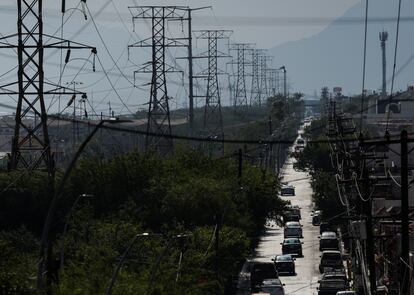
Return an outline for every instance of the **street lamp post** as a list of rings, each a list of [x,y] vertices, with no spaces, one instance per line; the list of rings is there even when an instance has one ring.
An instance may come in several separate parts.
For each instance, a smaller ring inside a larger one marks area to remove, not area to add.
[[[116,281],[119,272],[124,263],[125,260],[131,249],[139,238],[142,237],[147,237],[158,236],[156,237],[162,236],[161,234],[145,233],[140,233],[142,234],[137,234],[130,243],[127,248],[124,252],[112,275],[111,279],[107,288],[105,292],[105,295],[111,295],[112,293],[112,289]]]
[[[88,136],[82,143],[79,147],[76,153],[65,172],[60,183],[58,188],[53,196],[50,204],[45,222],[43,227],[40,245],[39,261],[38,265],[37,280],[37,288],[42,289],[44,285],[43,282],[43,276],[45,272],[45,256],[46,252],[52,252],[50,251],[46,251],[49,243],[49,234],[50,230],[56,210],[58,198],[62,195],[65,184],[69,177],[77,161],[85,148],[89,142],[100,128],[106,123],[120,123],[125,121],[121,120],[117,120],[102,120],[97,124],[93,130]],[[47,268],[51,263],[46,263]],[[50,259],[49,255],[47,255],[46,259]]]
[[[62,237],[62,242],[60,252],[60,265],[62,269],[64,265],[64,246],[65,238],[69,221],[72,216],[73,212],[81,198],[89,198],[94,197],[94,195],[88,194],[80,194],[76,199],[69,211],[65,222]]]

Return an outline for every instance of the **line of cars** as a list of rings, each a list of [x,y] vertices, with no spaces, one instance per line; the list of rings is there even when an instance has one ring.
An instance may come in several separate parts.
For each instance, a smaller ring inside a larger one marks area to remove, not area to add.
[[[302,226],[299,221],[301,218],[300,208],[297,206],[288,206],[283,216],[284,226],[284,240],[281,244],[282,248],[282,255],[277,255],[271,262],[251,261],[246,261],[242,270],[242,278],[240,281],[240,274],[238,289],[250,290],[254,294],[285,295],[284,285],[280,280],[279,275],[296,275],[295,263],[296,259],[295,257],[303,257],[301,237],[303,238]]]
[[[355,295],[355,291],[350,291],[350,281],[346,274],[343,262],[343,257],[340,250],[340,244],[335,230],[329,223],[320,221],[320,212],[316,211],[313,215],[312,223],[315,225],[318,223],[320,227],[319,246],[319,251],[321,251],[319,269],[321,276],[318,288],[318,295]],[[313,223],[315,216],[319,216],[318,222]]]

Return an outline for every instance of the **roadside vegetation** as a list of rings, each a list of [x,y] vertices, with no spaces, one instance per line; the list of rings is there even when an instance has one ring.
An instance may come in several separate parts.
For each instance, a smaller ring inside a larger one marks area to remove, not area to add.
[[[302,171],[308,171],[311,176],[311,184],[313,191],[313,201],[317,210],[322,210],[322,219],[328,220],[332,223],[338,224],[343,221],[337,216],[343,212],[343,207],[337,195],[337,190],[335,176],[330,157],[330,149],[328,143],[317,143],[307,144],[303,151],[299,155],[295,164],[295,169]],[[326,118],[320,118],[313,121],[305,130],[304,137],[308,140],[326,140],[325,134],[326,128]]]
[[[178,152],[175,156],[161,159],[152,155],[129,154],[109,159],[90,158],[81,160],[65,187],[65,192],[58,204],[58,210],[53,228],[55,271],[53,278],[60,283],[55,290],[56,294],[103,294],[115,267],[128,245],[136,235],[145,232],[162,234],[162,237],[140,236],[132,248],[119,275],[112,294],[214,294],[218,287],[222,292],[230,285],[232,276],[238,273],[241,260],[251,252],[252,242],[262,231],[267,217],[280,215],[285,204],[277,195],[278,185],[275,177],[244,162],[242,178],[238,179],[238,164],[232,159],[213,159],[194,152]],[[41,174],[24,175],[18,183],[12,181],[22,175],[17,172],[0,175],[0,283],[2,294],[34,294],[39,239],[50,197],[46,188],[46,178]],[[218,222],[220,226],[217,279],[214,233]],[[68,218],[68,213],[76,198],[82,194],[92,195],[81,199]],[[63,269],[58,270],[60,256],[59,250],[63,244],[65,256]],[[61,234],[66,218],[68,222],[68,230],[64,240]]]

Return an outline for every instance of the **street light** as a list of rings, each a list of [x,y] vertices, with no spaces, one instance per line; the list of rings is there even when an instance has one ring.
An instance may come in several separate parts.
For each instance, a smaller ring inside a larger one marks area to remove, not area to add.
[[[130,122],[126,120],[101,120],[95,127],[85,140],[82,142],[64,174],[58,188],[54,194],[50,204],[44,226],[43,227],[40,245],[39,262],[38,266],[37,279],[37,288],[40,289],[43,287],[43,278],[45,262],[45,251],[47,247],[49,240],[49,234],[50,230],[56,210],[58,198],[62,195],[65,184],[69,177],[77,161],[85,148],[89,142],[100,128],[106,123],[115,123]],[[48,268],[49,263],[46,263]],[[55,116],[48,116],[53,118]],[[47,259],[51,259],[48,256]],[[46,271],[46,273],[51,273],[49,272]]]
[[[119,271],[123,265],[125,260],[131,249],[137,240],[141,237],[153,237],[151,236],[159,237],[163,235],[161,234],[149,233],[145,232],[140,234],[135,235],[135,236],[123,254],[112,275],[111,279],[107,288],[104,295],[108,295],[112,294],[112,289],[115,282],[117,278]]]
[[[116,281],[119,272],[124,263],[125,260],[131,249],[140,237],[163,237],[163,235],[158,233],[150,233],[144,232],[146,233],[137,234],[132,240],[127,248],[124,252],[113,273],[111,279],[105,292],[105,295],[112,295],[112,289]],[[156,273],[159,267],[160,262],[165,255],[167,251],[170,247],[171,243],[174,239],[179,239],[186,238],[193,235],[191,234],[178,234],[169,238],[167,244],[164,248],[160,255],[159,255],[153,268],[152,268],[149,285],[148,286],[147,293],[149,293],[152,288],[153,283],[155,279]],[[179,277],[177,272],[176,279]]]
[[[77,205],[81,198],[93,198],[94,196],[95,195],[87,194],[80,194],[76,199],[69,211],[65,222],[62,236],[62,240],[60,252],[60,265],[62,269],[64,265],[64,246],[65,238],[69,221],[72,216],[72,214]]]

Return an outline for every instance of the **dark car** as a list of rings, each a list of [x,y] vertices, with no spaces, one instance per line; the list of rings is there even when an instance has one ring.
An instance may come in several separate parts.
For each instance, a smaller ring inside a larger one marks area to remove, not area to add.
[[[321,216],[318,214],[316,214],[312,216],[312,225],[317,226],[319,226],[321,223]]]
[[[300,217],[299,215],[293,214],[293,212],[289,211],[285,212],[284,211],[283,218],[283,222],[285,223],[293,221],[295,221],[299,222],[301,218]]]
[[[264,280],[271,279],[277,279],[278,277],[278,273],[276,269],[275,264],[271,262],[256,262],[251,266],[250,278],[251,290],[255,290],[261,285]]]
[[[279,255],[274,259],[273,260],[275,264],[277,270],[279,274],[284,273],[288,273],[294,275],[295,273],[295,259],[289,254],[285,255]]]
[[[295,190],[294,186],[286,184],[284,185],[282,185],[281,190],[281,194],[282,196],[287,195],[289,195],[294,196],[295,194]]]
[[[326,231],[334,231],[334,230],[333,226],[326,222],[321,222],[320,225],[320,234],[321,234]]]
[[[284,239],[283,243],[281,243],[282,247],[282,251],[283,255],[288,254],[295,254],[301,257],[303,256],[302,250],[302,246],[303,242],[300,241],[299,238],[288,238]]]
[[[323,232],[321,236],[318,238],[320,238],[319,245],[319,251],[332,250],[339,250],[339,242],[338,240],[335,232]]]
[[[332,272],[326,271],[322,276],[320,281],[329,280],[340,280],[344,281],[345,285],[348,287],[350,287],[350,280],[347,278],[346,273],[345,271],[336,271]]]
[[[323,273],[328,270],[331,271],[335,271],[344,269],[342,256],[340,252],[341,251],[325,250],[327,251],[323,251],[321,257],[321,261],[319,267],[320,272]]]
[[[340,291],[346,291],[348,288],[347,284],[342,280],[330,279],[326,279],[328,280],[320,280],[319,282],[318,295],[335,295]]]

